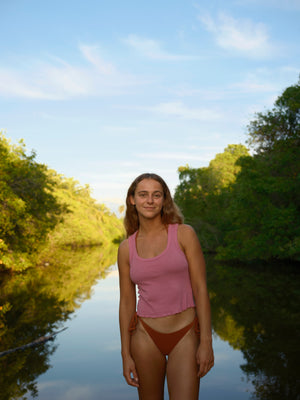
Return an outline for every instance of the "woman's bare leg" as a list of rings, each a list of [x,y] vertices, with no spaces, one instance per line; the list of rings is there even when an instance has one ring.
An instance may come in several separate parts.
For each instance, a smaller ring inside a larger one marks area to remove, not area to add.
[[[131,338],[131,353],[136,365],[139,382],[139,386],[138,391],[140,400],[163,400],[164,396],[164,385],[166,370],[166,359],[158,349],[151,338],[139,322],[136,329]]]
[[[180,340],[180,341],[171,352],[168,358],[167,371],[167,376],[169,395],[170,400],[183,400],[181,399],[197,400],[199,396],[199,391],[200,379],[197,377],[198,367],[196,360],[196,352],[199,344],[199,340],[193,328]]]

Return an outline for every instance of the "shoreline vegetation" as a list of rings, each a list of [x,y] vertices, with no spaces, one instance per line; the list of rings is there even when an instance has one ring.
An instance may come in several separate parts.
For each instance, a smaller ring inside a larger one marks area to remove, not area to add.
[[[115,214],[110,212],[103,204],[99,204],[91,196],[89,185],[82,186],[72,178],[68,178],[47,167],[48,166],[35,162],[36,153],[32,152],[29,156],[26,152],[26,147],[22,139],[17,145],[12,144],[0,131],[0,203],[1,207],[0,222],[0,271],[22,272],[33,266],[48,263],[49,255],[62,248],[79,248],[108,245],[119,242],[124,234],[122,222]]]
[[[247,144],[251,151],[246,146],[239,144],[228,145],[223,153],[217,154],[206,168],[191,168],[187,165],[178,169],[180,182],[175,191],[175,200],[185,216],[185,221],[195,228],[205,253],[216,254],[216,260],[245,262],[251,265],[256,262],[277,262],[281,260],[300,263],[300,78],[298,83],[285,89],[275,102],[273,109],[255,115],[255,119],[249,123]]]
[[[215,254],[217,259],[224,261],[232,260],[252,263],[258,260],[264,262],[283,260],[300,262],[300,78],[298,83],[285,89],[276,101],[272,110],[257,114],[248,126],[248,143],[250,150],[242,144],[230,144],[210,162],[208,167],[191,168],[187,165],[178,168],[179,182],[173,197],[185,216],[185,222],[193,226],[197,233],[205,253]],[[0,271],[22,272],[36,265],[47,265],[57,249],[64,248],[76,249],[120,243],[124,235],[122,220],[93,198],[88,185],[82,186],[75,179],[65,177],[47,166],[36,162],[36,155],[33,151],[28,156],[23,139],[13,145],[0,131]]]

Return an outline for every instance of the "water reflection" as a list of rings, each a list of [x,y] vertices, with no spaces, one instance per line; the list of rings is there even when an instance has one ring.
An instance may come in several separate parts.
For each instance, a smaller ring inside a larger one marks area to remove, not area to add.
[[[48,342],[35,348],[9,355],[0,359],[0,400],[20,399],[63,400],[106,400],[137,399],[136,390],[126,385],[122,376],[118,324],[118,278],[115,266],[111,268],[106,268],[115,262],[116,247],[84,252],[65,252],[56,255],[50,266],[23,276],[6,277],[1,284],[1,305],[6,304],[7,310],[1,317],[1,351],[24,344],[64,326],[70,327],[56,337],[55,342]],[[298,275],[290,269],[248,268],[241,266],[224,265],[208,259],[208,285],[211,296],[213,324],[215,335],[214,345],[216,356],[216,365],[201,383],[200,400],[241,400],[298,399],[299,387],[298,351],[299,305]]]
[[[262,400],[293,400],[299,399],[300,388],[299,381],[299,304],[299,273],[290,266],[262,266],[247,268],[241,266],[223,265],[210,260],[208,264],[208,283],[212,300],[213,327],[218,336],[229,343],[235,349],[240,349],[246,361],[240,366],[254,387],[252,398]]]
[[[106,269],[116,260],[116,245],[98,249],[92,249],[88,251],[73,251],[61,250],[50,258],[49,265],[32,270],[23,275],[2,276],[0,296],[1,303],[0,314],[0,351],[18,347],[31,342],[40,337],[50,334],[65,325],[72,314],[85,300],[91,297],[92,287],[100,277],[104,278],[107,274]],[[0,359],[0,375],[1,399],[5,400],[26,398],[26,393],[30,393],[34,398],[38,394],[36,381],[39,376],[47,371],[50,365],[50,357],[54,352],[56,347],[53,342],[47,342],[38,346],[34,350],[30,349],[15,352]]]

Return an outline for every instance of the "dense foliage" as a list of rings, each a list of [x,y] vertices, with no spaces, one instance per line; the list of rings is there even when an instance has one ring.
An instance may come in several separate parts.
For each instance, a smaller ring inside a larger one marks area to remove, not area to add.
[[[91,198],[89,188],[80,186],[78,182],[60,175],[46,166],[35,161],[35,153],[26,154],[26,148],[22,140],[18,145],[13,145],[0,132],[0,265],[1,269],[24,270],[37,261],[42,250],[47,246],[73,245],[77,246],[98,244],[109,241],[122,235],[122,225],[115,215],[110,213],[104,206],[96,204],[95,200]]]
[[[202,243],[204,250],[217,252],[220,259],[236,259],[247,261],[258,259],[266,260],[279,259],[287,259],[300,260],[300,82],[286,89],[277,100],[273,109],[264,113],[258,113],[255,120],[250,123],[248,144],[253,147],[254,155],[250,155],[244,145],[229,145],[222,154],[218,154],[206,168],[193,169],[187,166],[178,168],[180,183],[176,189],[175,199],[186,217],[186,222],[194,226]]]
[[[60,204],[67,204],[68,209],[64,215],[62,221],[58,223],[48,236],[48,241],[47,252],[49,252],[49,247],[66,246],[87,246],[105,244],[109,242],[116,241],[122,237],[123,233],[123,229],[122,222],[102,204],[98,204],[91,196],[91,192],[88,185],[80,186],[78,181],[76,181],[72,178],[66,178],[58,174],[51,169],[48,173],[55,182],[54,195]]]
[[[237,175],[241,168],[235,163],[239,158],[248,154],[247,148],[242,145],[229,145],[223,153],[216,155],[215,159],[211,161],[208,167],[198,169],[187,166],[179,168],[179,175],[180,183],[177,188],[175,194],[175,201],[180,207],[185,217],[185,222],[192,225],[196,230],[200,238],[202,245],[206,251],[213,251],[222,243],[226,224],[224,211],[228,206],[230,201],[231,185],[235,180]]]

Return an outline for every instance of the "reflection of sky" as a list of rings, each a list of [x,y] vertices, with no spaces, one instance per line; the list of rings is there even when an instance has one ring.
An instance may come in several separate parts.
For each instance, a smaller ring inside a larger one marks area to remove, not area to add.
[[[52,366],[38,381],[39,400],[115,400],[138,399],[136,389],[129,387],[123,379],[120,352],[120,346],[118,322],[118,303],[119,299],[118,282],[118,274],[114,265],[112,271],[104,280],[99,280],[93,291],[91,299],[85,301],[79,310],[74,314],[74,318],[66,323],[68,329],[58,335],[55,342],[59,346],[49,361]],[[239,351],[235,351],[226,343],[215,337],[214,344],[216,364],[213,370],[201,381],[201,400],[207,399],[212,400],[238,400],[249,399],[250,395],[246,390],[251,388],[243,379],[243,374],[239,366],[244,363],[242,355]]]

